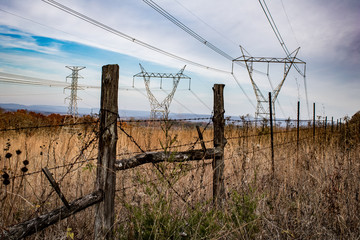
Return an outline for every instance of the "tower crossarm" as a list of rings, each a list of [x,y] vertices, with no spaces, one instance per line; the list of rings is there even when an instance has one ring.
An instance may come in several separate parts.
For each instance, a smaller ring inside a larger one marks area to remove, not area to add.
[[[133,77],[142,77],[157,78],[171,78],[188,79],[192,79],[183,73],[184,69],[185,69],[186,65],[177,73],[176,74],[170,73],[158,73],[146,72],[142,65],[140,64],[139,64],[142,71],[139,73],[134,75]]]
[[[307,63],[303,61],[298,58],[290,58],[292,59],[286,58],[282,58],[264,57],[253,57],[244,55],[240,57],[233,60],[234,61],[241,61],[246,63],[247,62],[268,63],[277,63],[294,64],[305,64]]]

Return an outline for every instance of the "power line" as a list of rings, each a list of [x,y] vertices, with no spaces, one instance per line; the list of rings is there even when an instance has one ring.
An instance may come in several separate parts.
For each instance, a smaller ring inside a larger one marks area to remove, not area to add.
[[[27,76],[14,74],[2,72],[0,72],[0,82],[9,83],[23,84],[32,85],[48,86],[53,87],[68,87],[69,85],[68,83],[54,80],[45,79]],[[99,86],[83,85],[79,84],[78,86],[84,88],[100,88]]]
[[[189,112],[197,116],[199,116],[199,115],[193,112],[193,111],[188,108],[183,104],[179,101],[177,99],[173,98],[176,103],[177,103]],[[167,94],[170,94],[164,90],[164,89],[161,90]]]
[[[288,58],[290,55],[290,53],[278,29],[275,22],[267,5],[265,1],[266,0],[258,0],[272,29],[276,36],[280,44],[287,56]],[[294,67],[301,76],[302,76],[304,80],[304,84],[306,97],[307,109],[309,117],[310,117],[310,112],[309,107],[308,96],[306,78],[306,73],[305,75],[306,69],[306,65],[304,65],[304,71],[302,72],[294,62]]]
[[[189,9],[179,2],[180,1],[174,0],[175,2],[187,11],[196,18],[204,24],[215,32],[224,39],[230,43],[231,43],[235,46],[238,47],[238,44],[234,42],[234,41],[227,37],[216,29],[212,27],[212,26],[205,22],[205,21],[195,14]]]
[[[4,12],[10,15],[12,15],[16,17],[20,18],[24,20],[31,21],[29,22],[35,23],[44,27],[58,31],[62,32],[69,35],[73,36],[75,36],[69,33],[53,27],[48,26],[44,24],[33,20],[19,15],[5,10],[0,8],[0,11]]]
[[[220,49],[218,48],[208,41],[192,30],[177,19],[161,7],[151,0],[143,0],[143,1],[156,11],[172,22],[177,26],[196,39],[217,53],[229,60],[232,61],[234,58],[229,55]]]
[[[298,41],[295,33],[291,23],[289,17],[287,13],[284,5],[283,0],[281,0],[281,4],[284,12],[285,14],[290,27],[296,41],[298,45],[300,45]]]
[[[160,6],[153,1],[151,0],[143,0],[143,1],[156,11],[162,15],[173,23],[187,33],[211,49],[225,58],[233,62],[234,58],[205,39],[184,24],[165,10]],[[241,63],[242,62],[237,62],[237,64],[245,68],[246,68],[245,64]],[[262,74],[266,74],[262,72],[257,70],[256,70],[253,71]]]
[[[53,0],[42,0],[42,1],[59,9],[67,13],[87,22],[104,30],[121,37],[142,46],[162,54],[181,61],[188,63],[192,65],[211,70],[223,73],[229,74],[230,72],[223,70],[207,66],[187,59],[178,56],[169,52],[163,50],[156,47],[134,38],[115,29],[98,21],[76,11],[72,9]],[[232,61],[234,59],[210,43],[205,45],[211,46],[212,49],[222,55],[228,59]],[[199,37],[200,41],[201,39],[200,35]],[[241,85],[238,83],[239,87]],[[249,102],[253,105],[251,101]],[[258,71],[261,73],[263,72]]]
[[[248,100],[253,107],[255,109],[256,109],[255,105],[253,103],[250,98],[245,91],[236,77],[232,72],[232,76],[235,81],[238,85]]]
[[[192,65],[202,68],[219,72],[224,73],[230,73],[227,71],[207,66],[184,58],[166,51],[151,45],[135,38],[119,31],[109,26],[89,17],[72,9],[53,0],[42,0],[42,1],[59,9],[65,12],[89,23],[93,25],[118,36],[135,43],[144,47],[167,56]]]
[[[151,0],[143,0],[143,1],[155,10],[173,23],[180,28],[200,42],[225,58],[233,62],[234,58],[215,46],[195,32],[165,10],[161,7]],[[244,90],[239,82],[234,75],[232,69],[231,73],[233,77],[237,84],[243,92],[253,107],[255,107],[254,105]],[[240,62],[234,62],[242,67],[246,67],[246,65]],[[264,73],[255,69],[252,70],[257,73],[266,75],[266,73]]]
[[[210,110],[211,113],[212,109],[203,101],[202,100],[197,94],[194,94],[196,93],[191,90],[188,90],[204,105],[208,110]]]

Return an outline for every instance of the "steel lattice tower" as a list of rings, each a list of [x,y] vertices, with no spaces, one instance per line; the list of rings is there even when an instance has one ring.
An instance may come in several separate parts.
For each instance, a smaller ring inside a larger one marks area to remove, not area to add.
[[[70,88],[71,92],[70,96],[66,97],[64,101],[69,100],[69,103],[68,110],[67,114],[72,116],[73,118],[77,116],[78,114],[77,100],[81,100],[77,95],[77,90],[83,90],[83,88],[79,87],[78,84],[78,80],[79,78],[83,78],[78,72],[86,67],[78,66],[66,66],[67,69],[68,67],[71,71],[72,69],[72,74],[66,77],[66,83],[68,79],[71,79],[71,85],[67,87],[64,88],[64,92]]]
[[[243,52],[246,52],[244,48],[240,46],[242,54],[242,56],[233,60],[233,65],[235,61],[240,61],[244,62],[248,71],[249,75],[257,101],[257,106],[255,116],[256,120],[261,116],[267,119],[270,117],[269,99],[264,96],[258,87],[254,80],[253,73],[253,63],[268,63],[266,64],[275,63],[284,63],[284,71],[283,78],[275,89],[273,89],[271,96],[272,107],[272,111],[273,119],[275,119],[275,103],[282,87],[289,72],[291,68],[294,64],[307,64],[301,60],[296,57],[298,53],[300,48],[298,48],[287,56],[286,58],[262,57],[254,57],[248,56]],[[305,75],[305,68],[304,73]]]
[[[191,79],[191,78],[183,74],[184,68],[185,70],[186,64],[177,74],[167,73],[150,73],[145,70],[140,63],[141,72],[133,76],[133,80],[136,77],[143,77],[145,86],[150,104],[151,108],[150,117],[152,119],[156,119],[159,115],[165,119],[168,119],[169,112],[169,108],[179,83],[180,79]],[[160,78],[161,80],[165,78],[173,78],[173,89],[162,102],[159,102],[153,94],[150,89],[150,82],[151,78]]]

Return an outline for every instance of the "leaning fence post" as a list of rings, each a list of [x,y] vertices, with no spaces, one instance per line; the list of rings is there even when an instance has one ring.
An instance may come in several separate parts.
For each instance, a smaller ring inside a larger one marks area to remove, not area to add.
[[[213,161],[213,201],[216,206],[221,206],[223,202],[225,197],[224,176],[223,171],[224,173],[224,149],[226,142],[224,135],[225,123],[224,114],[225,110],[224,109],[224,105],[223,90],[225,86],[224,84],[214,84],[213,90],[214,94],[214,115],[213,119],[214,129],[214,146],[215,150],[219,150],[222,153],[220,157],[216,157]]]
[[[116,158],[117,128],[118,106],[118,92],[119,70],[119,65],[107,65],[102,67],[101,99],[100,108],[100,128],[99,143],[97,167],[96,190],[101,190],[104,195],[104,200],[96,205],[95,215],[94,239],[113,239],[113,229],[115,215],[114,210],[114,204],[116,180],[115,164]]]

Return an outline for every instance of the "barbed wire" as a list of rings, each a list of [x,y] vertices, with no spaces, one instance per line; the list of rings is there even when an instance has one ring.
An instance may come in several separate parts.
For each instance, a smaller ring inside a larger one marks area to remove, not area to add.
[[[161,178],[154,178],[156,179],[152,179],[139,184],[136,184],[129,186],[124,187],[120,189],[114,190],[117,192],[126,190],[131,189],[137,187],[143,186],[143,184],[152,183],[157,182],[155,181],[160,181],[163,179]],[[202,164],[203,165],[193,167],[189,169],[186,169],[187,172],[201,168],[212,165],[212,162],[206,162]],[[187,175],[182,176],[184,177]]]
[[[130,119],[128,120],[122,119],[117,113],[118,117],[118,122],[123,123],[137,123],[146,122],[144,123],[151,122],[176,122],[189,121],[193,121],[208,120],[213,118],[211,117],[203,117],[191,118],[165,119],[167,120],[161,119]],[[0,129],[0,132],[13,131],[25,130],[30,129],[39,129],[44,128],[61,127],[81,125],[89,125],[94,124],[99,122],[99,120],[95,120],[97,121],[84,122],[74,123],[70,123],[52,124],[36,126],[19,127],[11,128],[6,128]],[[246,124],[259,122],[263,123],[268,121],[266,120],[262,120],[258,119],[254,120],[246,120],[226,118],[225,119],[226,122],[240,122]],[[291,120],[272,120],[275,122],[297,122],[298,120],[294,119],[289,119]],[[298,121],[301,122],[313,123],[313,120],[300,120]],[[315,123],[320,123],[324,124],[326,120],[316,120]],[[334,123],[333,121],[329,120],[326,121],[329,123]],[[305,126],[300,126],[300,128],[304,127]]]
[[[70,163],[56,166],[52,167],[49,167],[48,170],[55,170],[60,168],[64,168],[73,165],[81,164],[96,160],[98,158],[91,158],[86,160],[80,161],[78,161],[74,163]],[[9,178],[10,179],[14,180],[15,179],[27,176],[29,176],[37,174],[42,173],[42,170],[37,170],[32,172],[26,173],[24,173],[20,175],[15,175]]]
[[[25,130],[32,129],[50,128],[61,127],[71,126],[82,125],[89,125],[94,124],[99,122],[97,121],[92,121],[90,122],[71,123],[66,123],[58,124],[44,125],[36,126],[20,127],[4,129],[0,129],[0,132],[15,131]]]
[[[190,121],[194,121],[207,120],[212,118],[210,117],[204,117],[192,118],[188,118],[170,119],[136,119],[122,120],[119,116],[119,120],[117,120],[121,123],[131,123],[148,122],[173,122]]]
[[[225,117],[225,121],[230,122],[230,121],[233,122],[249,123],[269,123],[270,120],[268,119],[233,119],[233,117]],[[297,122],[297,121],[301,122],[312,123],[314,122],[313,119],[298,119],[300,120],[294,119],[273,119],[273,122],[281,122],[285,123],[292,122]],[[317,119],[316,118],[315,123],[321,123],[325,122],[325,119]],[[327,122],[331,122],[329,123],[335,122],[330,119],[331,120],[327,120]]]
[[[168,185],[182,201],[187,204],[192,208],[195,208],[187,202],[179,193],[173,186],[170,181],[169,181],[165,175],[165,174],[156,163],[152,162],[151,163],[157,170],[161,175],[167,183]],[[121,126],[121,124],[118,126],[121,131],[138,147],[141,152],[145,153],[145,152],[131,135],[128,134]]]
[[[130,135],[120,126],[118,126],[127,136],[138,148],[142,150],[143,151],[125,153],[117,154],[117,156],[123,156],[142,153],[160,151],[158,150],[163,150],[163,148],[155,148],[144,151],[131,135]],[[49,170],[53,170],[70,166],[76,164],[80,164],[98,159],[96,158],[92,158],[90,159],[73,163],[65,164],[49,168]],[[245,135],[233,137],[226,137],[227,140],[231,140],[244,138],[259,137],[267,135],[269,135],[272,133],[260,133],[262,134]],[[170,148],[170,149],[184,147],[192,146],[192,148],[197,144],[199,143],[199,138],[196,138],[198,139],[194,142],[183,144],[171,146],[167,147]],[[30,173],[25,173],[20,175],[16,175],[9,178],[14,179],[26,176],[37,174],[42,172],[42,170],[38,170]],[[306,139],[313,137],[314,136],[308,136],[308,137],[283,143],[279,145],[275,145],[274,147],[277,147],[281,145],[293,143],[298,141],[300,142],[305,140]],[[284,131],[274,132],[274,134],[279,134],[283,133],[284,134],[294,132],[296,132],[296,130],[292,130],[288,131]],[[266,147],[264,148],[256,150],[259,151],[264,150],[269,148],[271,147]],[[214,141],[212,140],[207,140],[203,143],[208,143]],[[308,129],[299,129],[303,131],[308,130],[313,130],[310,128]],[[207,124],[203,130],[202,132],[204,132],[209,124]],[[316,135],[322,134],[326,134],[324,133],[319,133]]]

